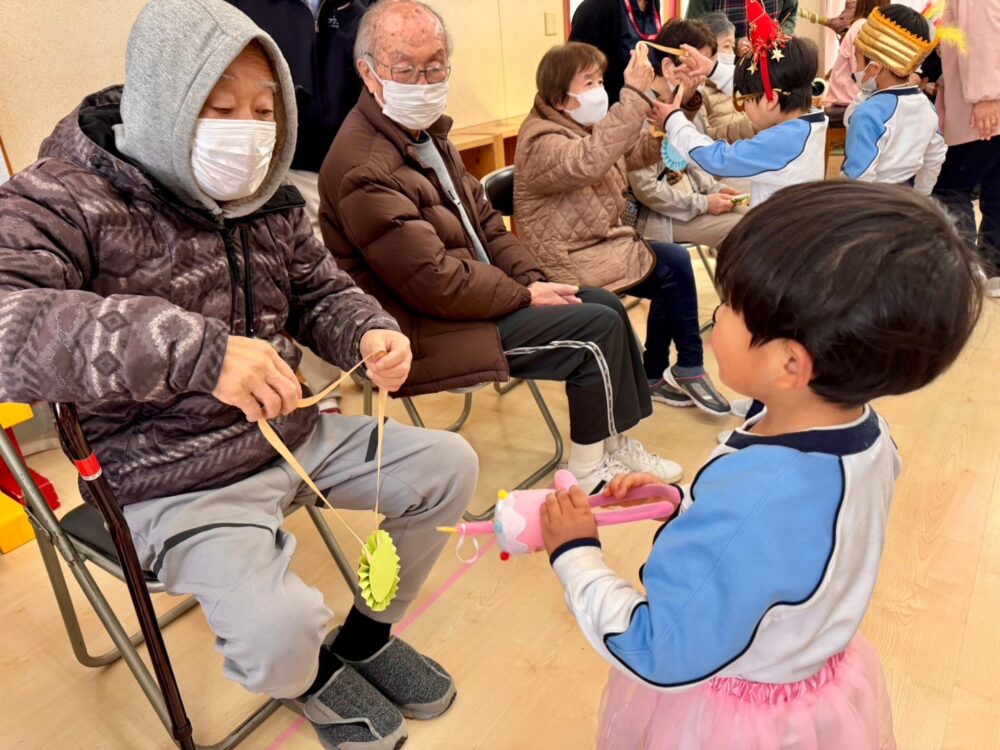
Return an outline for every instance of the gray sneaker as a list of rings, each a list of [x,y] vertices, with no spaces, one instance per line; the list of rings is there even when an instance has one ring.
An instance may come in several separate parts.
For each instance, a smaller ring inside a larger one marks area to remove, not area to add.
[[[730,413],[730,404],[715,387],[707,373],[692,377],[681,377],[676,374],[673,367],[669,367],[664,372],[664,378],[670,385],[681,390],[690,396],[695,406],[705,412],[714,416],[722,416]]]
[[[338,669],[324,686],[307,700],[290,699],[282,700],[285,706],[306,718],[313,726],[323,747],[327,750],[396,750],[404,745],[408,735],[403,715],[381,693],[364,679],[350,666],[345,664]]]
[[[343,659],[397,708],[404,717],[415,719],[430,719],[441,715],[449,709],[457,695],[453,679],[437,662],[421,654],[399,638],[392,637],[388,644],[366,660],[358,662]],[[327,637],[327,642],[332,643],[338,629]]]
[[[685,392],[675,387],[662,378],[654,383],[650,383],[650,396],[653,401],[662,403],[676,407],[690,407],[696,405],[691,397]]]

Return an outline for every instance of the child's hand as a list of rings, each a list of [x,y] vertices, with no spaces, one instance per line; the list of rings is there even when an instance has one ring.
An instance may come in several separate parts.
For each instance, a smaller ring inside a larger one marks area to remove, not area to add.
[[[618,474],[605,488],[602,494],[606,497],[614,497],[620,501],[633,489],[652,484],[662,484],[663,480],[651,474],[643,473]],[[659,498],[653,498],[616,503],[622,507],[628,507],[672,499],[667,497]]]
[[[681,48],[687,53],[680,59],[684,66],[689,71],[691,75],[698,77],[708,77],[714,70],[716,62],[702,54],[699,50],[688,44],[682,44]]]
[[[672,101],[655,101],[647,118],[648,123],[658,130],[665,131],[665,124],[668,117],[674,112],[681,108],[681,104],[684,96],[684,87],[680,86],[675,93]]]
[[[598,538],[598,529],[587,496],[579,486],[573,486],[568,492],[558,491],[549,495],[540,510],[543,540],[547,551],[550,554],[567,542],[582,538]]]

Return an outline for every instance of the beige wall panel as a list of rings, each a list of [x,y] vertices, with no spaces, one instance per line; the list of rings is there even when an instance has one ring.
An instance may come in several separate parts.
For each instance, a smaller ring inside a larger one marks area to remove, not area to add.
[[[454,43],[453,69],[447,113],[455,120],[455,127],[459,128],[505,117],[504,93],[504,80],[498,0],[433,0],[429,3],[444,17]]]
[[[124,74],[124,52],[129,31],[139,11],[146,3],[141,0],[0,0],[0,131],[13,168],[20,169],[34,161],[41,141],[50,133],[56,122],[71,111],[85,95],[111,84],[123,82]]]
[[[525,114],[531,109],[536,90],[535,75],[538,63],[544,53],[551,47],[563,43],[565,34],[563,0],[499,0],[500,10],[500,22],[503,46],[503,67],[505,74],[505,96],[506,116]],[[546,35],[545,29],[545,13],[555,14],[555,35]]]

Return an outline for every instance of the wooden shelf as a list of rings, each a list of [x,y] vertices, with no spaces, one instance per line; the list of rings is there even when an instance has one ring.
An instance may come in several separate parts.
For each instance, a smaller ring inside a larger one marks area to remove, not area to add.
[[[450,133],[450,139],[460,153],[467,170],[479,179],[493,171],[513,164],[518,131],[526,115],[520,115],[454,130]]]

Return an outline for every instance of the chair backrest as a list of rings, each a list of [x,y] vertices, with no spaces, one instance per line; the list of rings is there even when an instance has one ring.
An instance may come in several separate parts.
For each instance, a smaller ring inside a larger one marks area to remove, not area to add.
[[[513,202],[513,195],[515,168],[511,165],[488,174],[482,178],[482,182],[486,196],[493,208],[505,216],[512,216],[514,211]]]

